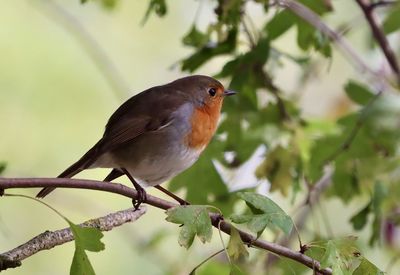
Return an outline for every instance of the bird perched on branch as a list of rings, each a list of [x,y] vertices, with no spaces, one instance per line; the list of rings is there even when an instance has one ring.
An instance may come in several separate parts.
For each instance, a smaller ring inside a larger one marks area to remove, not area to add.
[[[155,186],[176,199],[181,203],[185,202],[159,185],[190,167],[198,158],[210,141],[216,130],[223,102],[225,97],[236,93],[227,89],[218,81],[208,76],[195,75],[179,79],[165,85],[150,88],[132,97],[119,107],[111,117],[107,123],[103,137],[80,159],[57,177],[62,178],[69,178],[86,169],[95,168],[114,168],[104,181],[110,181],[125,174],[132,182],[138,193],[138,198],[134,204],[136,208],[147,199],[144,187]],[[36,196],[43,198],[56,188],[50,187],[45,187]]]

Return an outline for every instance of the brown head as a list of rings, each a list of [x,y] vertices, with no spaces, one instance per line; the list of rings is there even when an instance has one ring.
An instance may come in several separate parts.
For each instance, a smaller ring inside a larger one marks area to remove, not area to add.
[[[235,92],[225,89],[221,83],[215,79],[208,76],[199,75],[195,75],[179,79],[171,83],[176,88],[186,95],[189,100],[193,102],[195,109],[191,121],[192,127],[192,131],[186,138],[189,147],[203,150],[207,144],[208,144],[216,130],[218,122],[223,101],[226,96],[234,95]]]
[[[235,92],[225,89],[223,85],[217,80],[211,77],[202,75],[194,75],[175,80],[168,85],[173,85],[175,89],[178,89],[184,93],[188,98],[188,99],[194,103],[196,107],[201,108],[205,108],[211,112],[220,112],[223,101],[225,97],[235,94]]]

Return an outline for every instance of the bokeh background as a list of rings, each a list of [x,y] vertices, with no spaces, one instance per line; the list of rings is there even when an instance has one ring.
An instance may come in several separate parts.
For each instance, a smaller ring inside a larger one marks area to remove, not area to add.
[[[161,18],[152,15],[145,24],[141,24],[149,1],[120,1],[112,11],[92,1],[82,6],[78,1],[13,0],[0,2],[0,161],[5,161],[8,166],[3,176],[16,177],[54,177],[76,160],[101,137],[107,119],[122,102],[131,96],[151,86],[165,83],[188,74],[180,72],[179,61],[192,51],[182,46],[181,40],[195,19],[200,26],[213,19],[213,7],[210,2],[177,0],[170,5],[167,17]],[[216,233],[211,245],[202,245],[196,240],[195,244],[188,252],[177,244],[177,227],[164,221],[165,215],[161,210],[148,207],[148,213],[135,223],[125,225],[105,234],[103,240],[107,249],[99,253],[88,253],[97,274],[186,274],[202,260],[221,246]],[[311,77],[306,86],[301,86],[301,68],[289,63],[285,65],[285,69],[277,72],[276,82],[287,92],[301,96],[302,112],[309,117],[318,116],[335,117],[349,110],[351,106],[339,86],[350,76],[356,74],[352,66],[338,53],[334,51],[334,59],[325,61]],[[0,200],[0,248],[2,252],[15,247],[41,232],[66,227],[66,223],[49,209],[31,200],[7,197]],[[99,192],[70,190],[55,191],[46,201],[76,223],[131,206],[131,202],[124,198]],[[7,272],[11,274],[68,274],[73,254],[73,242],[48,251],[42,252],[24,261],[22,267]],[[333,230],[338,234],[345,234],[352,231],[345,217],[350,215],[346,208],[358,202],[345,206],[337,200],[332,200],[326,210]],[[336,12],[325,20],[333,25],[353,13],[347,9],[346,1],[335,1]],[[364,252],[378,266],[384,268],[390,256],[377,249],[366,248]],[[220,71],[224,56],[201,68],[196,73],[212,75]],[[364,24],[356,22],[358,30],[349,37],[355,45],[366,38]],[[78,177],[100,179],[109,171],[94,170],[82,172]],[[277,44],[289,47],[293,35],[293,30],[278,40]],[[256,7],[250,9],[254,22],[261,24],[264,19]],[[379,53],[368,51],[371,66],[377,66]],[[15,190],[9,193],[34,195],[39,190]],[[163,197],[156,190],[148,190],[152,194]],[[367,240],[369,231],[359,234]],[[211,264],[206,274],[213,274]],[[359,47],[361,56],[364,49]]]

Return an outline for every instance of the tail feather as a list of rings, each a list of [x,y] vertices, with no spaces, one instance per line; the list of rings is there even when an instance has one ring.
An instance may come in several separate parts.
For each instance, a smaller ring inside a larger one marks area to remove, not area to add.
[[[123,172],[117,169],[113,169],[106,177],[103,181],[106,182],[110,182],[115,179],[120,177],[121,176],[125,175],[124,174]]]
[[[88,168],[94,163],[101,153],[99,149],[100,147],[101,140],[94,146],[84,155],[76,162],[69,167],[63,172],[57,177],[59,178],[70,178],[82,171]],[[38,198],[43,198],[53,191],[56,187],[45,187],[35,196]]]

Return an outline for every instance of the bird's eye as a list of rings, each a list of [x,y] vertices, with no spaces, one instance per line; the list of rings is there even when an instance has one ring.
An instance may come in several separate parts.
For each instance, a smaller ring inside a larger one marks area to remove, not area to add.
[[[214,88],[210,88],[208,91],[208,93],[211,95],[209,96],[213,96],[212,97],[216,95],[216,89]]]

